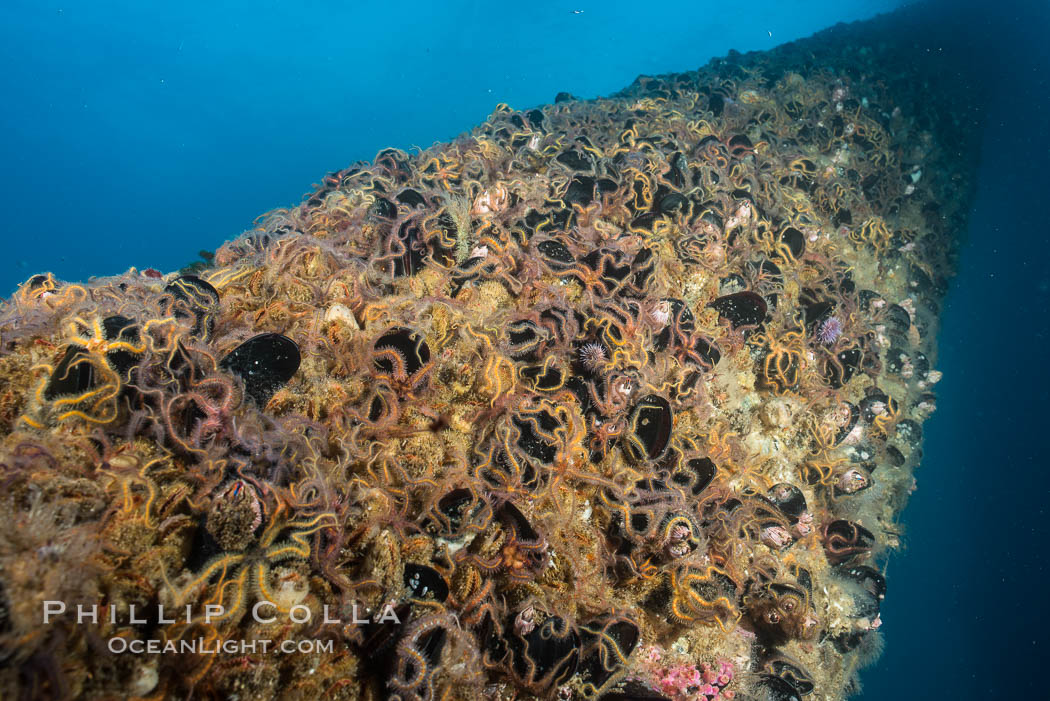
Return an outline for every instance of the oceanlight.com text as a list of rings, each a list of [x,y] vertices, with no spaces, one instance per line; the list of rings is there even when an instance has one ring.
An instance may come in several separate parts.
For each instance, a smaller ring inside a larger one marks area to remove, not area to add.
[[[268,639],[250,640],[212,640],[201,638],[186,640],[169,641],[151,640],[130,640],[120,637],[113,637],[108,640],[107,647],[112,654],[222,654],[242,656],[252,654],[293,654],[330,653],[334,651],[334,641],[306,639],[273,641]]]

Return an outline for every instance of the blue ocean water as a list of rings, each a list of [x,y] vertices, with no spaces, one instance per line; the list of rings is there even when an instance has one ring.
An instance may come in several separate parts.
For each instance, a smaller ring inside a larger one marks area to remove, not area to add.
[[[406,149],[448,139],[481,121],[499,101],[522,107],[549,102],[561,90],[586,98],[615,92],[641,74],[691,69],[728,50],[767,49],[839,22],[865,18],[903,4],[895,0],[724,3],[542,2],[523,5],[474,2],[371,4],[324,2],[188,2],[162,9],[149,3],[4,1],[0,7],[0,84],[7,104],[0,112],[1,195],[4,213],[0,295],[34,273],[48,270],[69,281],[136,268],[176,269],[249,227],[255,215],[295,202],[323,175],[392,145]],[[1050,339],[1050,215],[1050,122],[1046,2],[991,6],[942,3],[929,12],[931,26],[950,22],[954,41],[973,47],[960,69],[996,88],[986,115],[979,189],[957,276],[946,302],[938,368],[944,371],[938,412],[926,425],[926,458],[905,517],[907,550],[890,559],[888,596],[882,616],[888,648],[878,664],[864,672],[865,698],[1043,698],[1047,634],[1048,453],[1045,423],[1050,399],[1046,349]]]

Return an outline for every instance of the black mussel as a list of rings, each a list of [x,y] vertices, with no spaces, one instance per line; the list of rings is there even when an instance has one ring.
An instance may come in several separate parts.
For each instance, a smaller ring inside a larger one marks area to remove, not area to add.
[[[801,701],[801,694],[790,682],[783,678],[770,674],[760,674],[754,686],[754,694],[751,698],[755,701]]]
[[[410,276],[416,274],[422,269],[428,249],[424,242],[422,229],[411,221],[404,221],[397,228],[396,237],[398,241],[396,249],[400,251],[392,260],[392,270],[394,277]]]
[[[551,340],[551,334],[549,330],[541,327],[531,320],[525,319],[512,322],[506,326],[507,345],[510,356],[516,360],[539,360],[540,352],[546,343]]]
[[[912,363],[906,351],[897,347],[891,347],[886,354],[886,368],[889,373],[899,375]]]
[[[730,321],[734,328],[745,326],[757,326],[764,321],[767,311],[767,302],[759,295],[750,291],[744,291],[720,297],[707,305],[716,309],[721,317]]]
[[[648,395],[636,404],[632,412],[628,429],[625,433],[627,450],[633,458],[640,461],[647,460],[655,460],[661,457],[667,449],[670,439],[673,422],[673,415],[669,402],[659,395]]]
[[[713,93],[708,99],[708,110],[716,117],[720,117],[722,114],[724,109],[725,103],[723,96],[717,93]]]
[[[427,531],[445,538],[457,538],[472,530],[478,530],[487,525],[492,516],[491,506],[473,490],[461,487],[451,490],[439,499],[435,508],[429,511],[425,519],[424,526]]]
[[[195,338],[206,341],[210,338],[214,328],[215,315],[219,312],[220,296],[217,290],[209,283],[194,275],[182,275],[174,280],[165,287],[165,292],[170,295],[171,303],[170,313],[177,318],[194,320],[191,333]]]
[[[530,542],[539,542],[541,537],[518,507],[509,501],[503,501],[495,511],[496,518],[505,526],[512,529],[519,540]]]
[[[532,126],[538,128],[542,127],[545,115],[540,109],[534,109],[526,113],[529,122]]]
[[[392,375],[403,375],[410,378],[430,363],[431,355],[429,347],[422,336],[411,329],[400,327],[395,327],[376,340],[373,346],[375,352],[374,365],[378,371]],[[388,353],[383,353],[384,349],[390,349],[395,352],[397,356],[392,356]]]
[[[416,190],[411,188],[406,188],[399,193],[396,198],[398,202],[411,208],[426,207],[426,198]]]
[[[789,658],[784,653],[775,653],[764,662],[762,669],[767,673],[787,681],[801,695],[807,695],[813,691],[815,687],[812,677],[797,660]]]
[[[559,104],[564,102],[571,101],[577,99],[570,93],[562,91],[556,94],[554,101],[555,104]]]
[[[372,664],[385,660],[386,656],[392,652],[405,626],[412,617],[411,605],[407,603],[401,603],[392,610],[393,616],[384,616],[377,619],[370,618],[361,626],[362,638],[360,649],[365,661]]]
[[[220,367],[240,377],[244,384],[245,393],[261,406],[265,405],[276,391],[290,380],[298,370],[301,360],[298,346],[290,339],[280,334],[272,333],[264,333],[251,338],[235,348],[220,362]]]
[[[428,600],[443,602],[447,599],[449,592],[449,587],[444,578],[435,570],[429,566],[412,563],[406,563],[404,567],[403,581],[415,599]]]
[[[798,487],[789,483],[781,483],[775,485],[767,491],[767,497],[782,513],[793,521],[797,521],[799,517],[807,509],[807,503],[804,495]]]
[[[667,324],[657,334],[654,339],[654,347],[661,352],[673,343],[677,346],[695,332],[695,317],[683,301],[671,298],[665,298],[658,303],[653,315],[658,322],[662,321]]]
[[[838,474],[834,486],[834,494],[837,496],[852,495],[864,490],[872,486],[873,482],[870,472],[874,469],[875,465],[871,463],[859,466],[855,465],[847,467]]]
[[[885,577],[878,570],[866,565],[841,565],[834,568],[834,573],[839,577],[855,584],[857,588],[851,592],[855,605],[853,614],[858,617],[875,618],[878,614],[887,590]]]
[[[922,430],[920,425],[912,419],[901,419],[896,426],[896,436],[907,443],[912,448],[916,448],[921,444],[922,438]]]
[[[712,341],[698,337],[694,349],[706,365],[711,368],[718,364],[721,358],[720,351],[717,345]]]
[[[587,153],[582,153],[574,148],[570,148],[557,156],[556,160],[569,168],[570,170],[579,172],[584,171],[589,172],[593,170],[594,166],[593,158]]]
[[[662,197],[657,204],[657,208],[661,213],[669,215],[679,212],[683,212],[688,209],[689,201],[686,197],[681,194],[676,192],[672,192]]]
[[[622,250],[613,248],[600,248],[589,253],[580,259],[582,263],[599,275],[606,294],[614,292],[621,286],[631,273],[631,263],[626,259],[626,255]]]
[[[874,422],[877,417],[885,415],[896,408],[896,401],[891,398],[884,392],[875,387],[868,388],[866,396],[860,401],[859,406],[861,413],[861,417],[864,422],[869,424]]]
[[[651,248],[643,247],[636,254],[631,263],[631,270],[633,274],[626,287],[626,293],[637,296],[645,296],[655,268],[656,259]]]
[[[732,155],[737,158],[741,158],[755,151],[752,143],[748,137],[744,135],[735,135],[728,140],[728,147]]]
[[[842,416],[839,422],[839,429],[835,438],[835,445],[840,444],[853,430],[860,418],[860,409],[855,405],[844,400],[840,405],[838,410]]]
[[[885,300],[877,293],[868,289],[861,289],[857,293],[861,308],[866,311],[873,312],[885,305]]]
[[[834,389],[839,389],[848,383],[862,363],[864,356],[863,352],[858,347],[841,351],[833,356],[825,354],[824,365],[824,379]]]
[[[892,467],[901,467],[906,463],[906,459],[903,453],[896,447],[892,445],[887,445],[885,449],[886,460]]]
[[[822,322],[833,314],[835,308],[834,303],[824,298],[815,290],[803,288],[800,292],[799,300],[804,312],[804,323],[810,334],[814,335]]]
[[[599,689],[618,673],[640,640],[640,631],[637,625],[629,619],[617,616],[603,616],[580,626],[582,652],[579,672],[587,684]]]
[[[27,297],[37,297],[48,292],[52,292],[58,288],[61,284],[55,280],[52,274],[39,274],[31,276],[21,287]]]
[[[656,212],[646,212],[636,216],[630,223],[629,230],[639,232],[651,232],[656,221],[660,218],[660,214]]]
[[[56,366],[44,389],[43,395],[46,400],[51,401],[61,396],[82,394],[96,385],[95,369],[90,360],[90,353],[82,346],[70,344],[66,349],[65,353]],[[106,353],[106,361],[123,379],[127,379],[127,373],[136,363],[136,347],[139,341],[139,330],[134,321],[125,317],[115,315],[103,319],[102,324],[103,335],[107,341],[127,344],[122,347],[113,349]]]
[[[780,242],[793,259],[797,260],[801,258],[805,251],[806,243],[805,237],[799,230],[794,227],[789,226],[782,231],[779,237]]]
[[[577,175],[569,182],[565,194],[561,197],[565,203],[571,205],[575,204],[584,207],[588,206],[594,199],[595,187],[596,183],[594,178],[587,176]]]
[[[904,308],[897,304],[893,304],[888,307],[886,315],[889,323],[890,331],[899,334],[906,334],[911,324],[911,318],[908,312]]]
[[[717,471],[716,465],[709,457],[689,459],[672,472],[670,479],[672,483],[682,488],[687,489],[692,497],[696,497],[712,483]]]
[[[558,616],[550,616],[530,629],[526,626],[509,624],[506,641],[511,654],[511,668],[520,683],[534,693],[544,695],[549,690],[566,683],[576,672],[579,662],[580,635],[568,621]]]
[[[546,440],[543,436],[552,436],[561,426],[560,422],[545,409],[527,413],[519,413],[513,416],[512,423],[518,432],[517,447],[526,455],[544,464],[551,464],[557,453],[557,446]]]
[[[875,546],[875,536],[867,529],[858,523],[846,520],[841,519],[830,522],[823,529],[825,554],[832,565],[849,562],[858,556],[870,551]]]
[[[65,353],[56,366],[45,387],[43,395],[46,400],[51,401],[62,395],[75,395],[83,393],[93,386],[94,371],[88,360],[89,354],[82,346],[71,345],[66,348]]]
[[[924,380],[928,378],[930,371],[930,363],[928,357],[920,351],[916,351],[912,355],[913,372],[912,379],[919,380]]]
[[[543,364],[523,367],[520,372],[522,378],[528,386],[537,391],[544,392],[554,392],[565,386],[566,376],[562,370],[551,362],[547,362]]]
[[[742,276],[736,273],[731,273],[720,280],[719,289],[720,294],[725,295],[730,295],[746,289],[746,281]]]
[[[397,207],[389,200],[383,197],[377,197],[370,208],[369,214],[377,218],[391,220],[397,217]]]
[[[575,257],[564,243],[555,239],[549,239],[539,243],[537,248],[542,258],[552,270],[563,270],[572,265],[575,261]]]
[[[122,377],[126,377],[128,370],[136,364],[136,351],[135,347],[139,341],[139,329],[134,321],[123,316],[115,315],[103,319],[102,324],[105,337],[109,341],[127,344],[126,346],[109,351],[106,355],[108,362]]]

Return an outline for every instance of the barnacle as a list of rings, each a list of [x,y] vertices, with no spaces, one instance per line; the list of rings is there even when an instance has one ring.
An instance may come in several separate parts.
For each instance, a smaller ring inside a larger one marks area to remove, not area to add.
[[[877,626],[886,553],[900,543],[896,518],[921,453],[922,422],[934,406],[933,333],[951,259],[950,234],[963,226],[974,142],[957,125],[972,122],[971,90],[951,89],[934,51],[919,60],[888,18],[758,54],[736,55],[689,73],[643,78],[610,98],[582,102],[563,94],[551,105],[521,111],[502,104],[470,134],[413,154],[392,148],[325,177],[298,207],[273,211],[193,269],[166,276],[134,272],[78,286],[35,275],[1,309],[0,471],[6,523],[29,524],[33,532],[0,540],[0,659],[0,697],[75,688],[86,698],[259,696],[436,699],[652,696],[675,673],[702,696],[843,698]],[[32,619],[37,601],[18,574],[31,557],[48,591],[61,590],[54,567],[91,560],[68,589],[79,598],[101,591],[114,612],[152,606],[148,625],[121,619],[43,633]],[[101,640],[303,640],[310,637],[335,643],[308,656],[192,655],[145,664],[84,653]],[[70,527],[66,538],[39,527],[43,513]],[[312,623],[287,617],[310,609]]]

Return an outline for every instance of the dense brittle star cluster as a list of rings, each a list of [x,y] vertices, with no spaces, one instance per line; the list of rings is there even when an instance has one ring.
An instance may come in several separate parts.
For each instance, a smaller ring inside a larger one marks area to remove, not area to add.
[[[764,54],[717,61],[697,72],[641,79],[617,96],[519,111],[502,105],[473,132],[415,155],[392,149],[328,177],[300,206],[271,213],[192,272],[123,276],[75,286],[41,274],[24,283],[0,316],[2,518],[21,527],[0,538],[0,683],[5,695],[300,698],[746,698],[843,697],[877,643],[884,584],[879,557],[898,544],[895,523],[920,456],[921,423],[933,407],[932,339],[949,264],[947,238],[965,212],[953,194],[969,184],[971,164],[954,156],[965,141],[944,116],[957,106],[916,93],[920,69],[888,42],[859,53],[846,49],[862,30],[844,30]],[[113,638],[141,641],[309,640],[330,643],[299,655],[184,653],[140,659],[103,650]],[[83,626],[70,616],[42,625],[44,601],[114,610]]]

